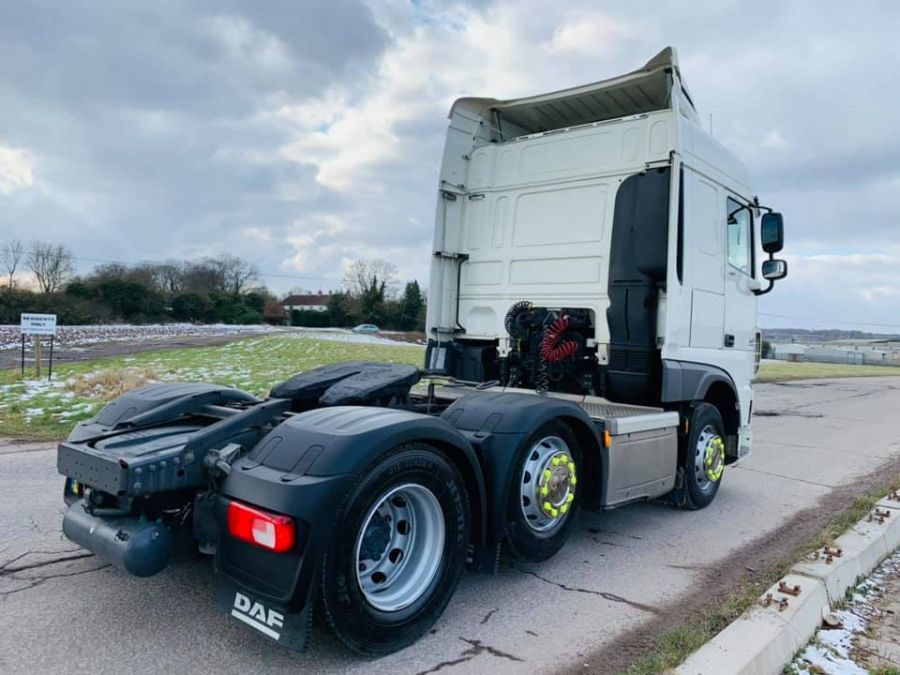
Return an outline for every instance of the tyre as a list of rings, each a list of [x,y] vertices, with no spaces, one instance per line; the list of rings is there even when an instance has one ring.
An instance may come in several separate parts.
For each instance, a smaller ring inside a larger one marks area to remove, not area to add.
[[[725,463],[725,433],[723,421],[717,408],[709,403],[699,403],[694,408],[690,418],[689,429],[685,449],[685,459],[684,470],[685,496],[684,507],[691,509],[701,509],[712,503],[719,489],[723,475]]]
[[[556,420],[542,425],[523,445],[517,458],[509,491],[504,532],[506,548],[517,559],[532,562],[547,560],[558,552],[569,537],[581,502],[577,482],[582,466],[582,452],[576,436],[568,425]]]
[[[319,610],[330,630],[348,647],[358,653],[373,656],[388,654],[411,644],[429,629],[445,609],[465,568],[465,554],[469,533],[468,499],[463,479],[458,469],[438,449],[422,443],[413,443],[396,448],[361,474],[338,513],[321,567],[318,598]]]

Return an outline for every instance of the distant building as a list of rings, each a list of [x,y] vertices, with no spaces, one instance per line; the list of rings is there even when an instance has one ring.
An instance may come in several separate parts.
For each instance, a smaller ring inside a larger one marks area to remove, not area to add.
[[[851,364],[890,365],[900,365],[900,350],[893,345],[849,344],[820,343],[816,344],[782,343],[777,343],[772,345],[774,356],[777,360]]]
[[[852,348],[822,345],[820,346],[811,346],[804,355],[804,361],[824,363],[836,363],[861,364],[865,361],[862,353]]]
[[[778,360],[795,361],[802,361],[807,348],[805,345],[793,343],[786,343],[784,344],[773,344],[772,349],[774,353],[774,358]]]
[[[321,292],[314,294],[293,294],[286,297],[281,303],[285,311],[289,313],[294,310],[301,311],[312,311],[323,312],[327,310],[329,301],[331,300],[332,295]]]
[[[263,314],[263,319],[265,323],[272,325],[284,325],[287,321],[287,313],[281,303],[273,299],[266,303]]]

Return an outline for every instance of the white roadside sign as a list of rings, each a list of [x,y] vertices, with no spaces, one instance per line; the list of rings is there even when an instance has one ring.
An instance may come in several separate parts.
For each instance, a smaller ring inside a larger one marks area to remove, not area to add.
[[[57,326],[57,315],[51,314],[21,313],[20,322],[21,333],[24,335],[55,335]]]

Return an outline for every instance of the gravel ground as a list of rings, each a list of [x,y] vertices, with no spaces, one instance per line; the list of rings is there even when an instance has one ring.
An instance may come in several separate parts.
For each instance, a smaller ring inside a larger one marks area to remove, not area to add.
[[[900,584],[900,552],[894,552],[853,590],[845,606],[835,611],[833,617],[838,625],[823,626],[785,672],[800,675],[865,675],[870,672],[883,673],[900,673]]]

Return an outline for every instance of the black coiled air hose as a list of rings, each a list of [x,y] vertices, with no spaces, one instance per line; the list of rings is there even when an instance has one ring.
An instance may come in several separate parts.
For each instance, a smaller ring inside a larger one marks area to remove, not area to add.
[[[532,306],[530,302],[525,300],[514,303],[508,310],[505,317],[505,328],[507,332],[512,338],[519,339],[524,339],[528,337],[526,328],[522,326],[518,323],[518,319],[519,315],[530,311]]]

